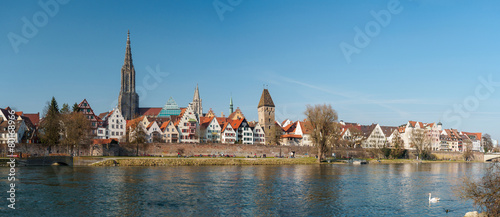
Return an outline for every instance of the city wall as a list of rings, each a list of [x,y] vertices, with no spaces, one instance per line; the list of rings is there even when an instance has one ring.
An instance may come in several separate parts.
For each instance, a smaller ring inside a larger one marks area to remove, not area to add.
[[[138,155],[143,156],[176,156],[178,152],[185,156],[204,155],[223,155],[248,156],[252,157],[265,155],[268,157],[281,156],[288,157],[293,150],[297,157],[306,156],[317,156],[317,149],[314,147],[288,146],[243,145],[243,144],[200,144],[168,143],[132,144],[121,143],[123,144],[83,145],[78,147],[56,146],[50,146],[50,153],[79,153],[80,156],[134,156]],[[327,157],[333,154],[337,157],[370,158],[375,158],[382,157],[380,153],[375,149],[361,149],[363,148],[351,149],[338,148],[326,153]],[[18,144],[16,147],[19,152],[33,156],[47,156],[49,152],[49,145],[37,144]],[[439,152],[432,152],[439,160],[463,160],[463,153],[455,152]],[[474,152],[474,161],[483,161],[484,157],[483,153]],[[5,157],[7,152],[6,146],[2,146],[0,156]]]

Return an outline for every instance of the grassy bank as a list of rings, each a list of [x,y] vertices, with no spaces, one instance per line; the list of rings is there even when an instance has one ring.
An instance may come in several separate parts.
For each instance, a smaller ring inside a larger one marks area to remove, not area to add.
[[[483,161],[474,161],[456,160],[425,160],[419,161],[411,159],[383,159],[379,160],[373,159],[367,159],[367,161],[371,164],[389,164],[408,163],[478,163]]]
[[[148,158],[128,158],[124,159],[111,159],[92,164],[92,166],[191,166],[214,165],[281,165],[304,164],[316,164],[317,162],[315,158]]]

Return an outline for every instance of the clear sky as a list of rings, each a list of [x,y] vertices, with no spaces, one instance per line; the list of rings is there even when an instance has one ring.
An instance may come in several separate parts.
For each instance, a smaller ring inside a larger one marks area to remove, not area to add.
[[[80,102],[86,98],[97,114],[115,107],[120,88],[120,71],[124,58],[127,29],[131,31],[131,44],[137,85],[142,87],[140,107],[162,107],[171,95],[182,108],[192,100],[195,86],[199,85],[205,113],[211,107],[218,116],[222,112],[227,115],[230,95],[249,120],[257,120],[257,106],[263,86],[267,85],[275,103],[277,119],[303,119],[306,104],[331,104],[338,112],[340,120],[365,124],[378,123],[382,125],[397,126],[412,120],[427,122],[443,122],[443,127],[489,133],[496,139],[500,138],[499,126],[500,64],[500,2],[496,1],[408,0],[353,1],[349,0],[327,1],[278,0],[162,1],[70,1],[65,4],[50,5],[47,13],[37,1],[2,1],[0,9],[0,64],[1,68],[0,107],[10,106],[29,113],[41,112],[53,95],[60,104]]]

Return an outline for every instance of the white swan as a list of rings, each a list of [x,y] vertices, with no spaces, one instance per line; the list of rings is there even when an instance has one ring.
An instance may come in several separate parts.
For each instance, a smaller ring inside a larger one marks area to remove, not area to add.
[[[437,202],[441,199],[436,197],[434,198],[431,197],[431,193],[429,193],[429,202]]]

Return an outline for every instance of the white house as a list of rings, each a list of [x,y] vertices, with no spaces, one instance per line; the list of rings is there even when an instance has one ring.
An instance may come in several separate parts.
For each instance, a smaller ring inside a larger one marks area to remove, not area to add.
[[[370,125],[363,125],[361,126],[361,130],[366,138],[362,143],[362,147],[365,148],[382,148],[386,145],[387,141],[387,139],[382,129],[379,124],[374,124]]]
[[[305,121],[298,121],[297,124],[294,134],[299,135],[303,136],[302,137],[300,144],[302,146],[313,146],[313,142],[311,138],[311,134],[312,128],[310,123],[304,120]]]
[[[254,144],[265,144],[265,135],[263,129],[260,124],[261,123],[256,123],[254,127],[253,128],[253,135],[254,141],[253,139]]]
[[[236,135],[236,131],[234,130],[229,122],[225,122],[221,130],[221,143],[232,144],[234,144],[236,140],[237,136]]]
[[[221,129],[220,125],[215,117],[200,117],[200,131],[203,138],[201,138],[203,141],[208,142],[215,143],[219,143],[221,142],[221,138],[220,133],[221,135]]]
[[[181,109],[181,112],[178,119],[174,125],[176,126],[179,133],[179,141],[182,143],[199,143],[199,139],[197,133],[199,129],[197,117],[193,109],[192,104],[193,103],[190,103],[187,108],[185,108]]]
[[[253,144],[253,132],[246,120],[245,118],[238,118],[240,119],[233,120],[229,120],[234,130],[235,128],[237,135],[237,141],[241,143],[242,144]]]
[[[107,129],[106,127],[107,133],[107,138],[115,138],[119,140],[121,140],[126,134],[126,121],[118,108],[115,108],[108,114],[105,121],[107,122]]]
[[[161,132],[160,127],[156,121],[152,121],[154,122],[150,122],[150,123],[146,128],[147,140],[149,143],[156,142],[160,142],[161,140],[162,130]]]
[[[169,121],[164,122],[160,128],[162,132],[163,137],[163,141],[164,141],[167,143],[178,143],[179,141],[179,134],[176,127],[174,126],[173,122],[169,120]]]

